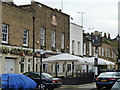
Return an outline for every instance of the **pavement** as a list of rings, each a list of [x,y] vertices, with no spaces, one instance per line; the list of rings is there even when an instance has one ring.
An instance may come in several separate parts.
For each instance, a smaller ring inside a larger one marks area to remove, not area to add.
[[[83,87],[81,88],[86,87],[84,88],[88,87],[95,86],[95,82],[86,84],[76,85],[62,85],[61,89],[62,88],[80,88]]]

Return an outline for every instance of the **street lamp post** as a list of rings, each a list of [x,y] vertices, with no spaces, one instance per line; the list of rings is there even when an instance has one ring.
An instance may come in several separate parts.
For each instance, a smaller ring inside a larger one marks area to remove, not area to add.
[[[35,30],[34,32],[35,28],[35,16],[33,16],[33,73],[34,71],[34,51],[35,53],[34,48],[35,48],[34,45],[34,39],[35,41],[34,36]]]
[[[118,71],[120,71],[120,57],[119,53],[120,55],[119,46],[119,42],[120,38],[119,33],[117,37],[118,43],[118,60],[117,58],[118,66]]]
[[[41,90],[42,78],[42,61],[43,53],[43,49],[41,49],[40,52],[41,56],[40,57],[40,90]]]
[[[76,13],[81,14],[81,25],[83,28],[83,14],[84,16],[85,12],[78,12]]]

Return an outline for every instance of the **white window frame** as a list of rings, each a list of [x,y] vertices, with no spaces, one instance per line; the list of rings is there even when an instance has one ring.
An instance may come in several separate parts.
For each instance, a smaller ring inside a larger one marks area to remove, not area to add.
[[[110,57],[110,49],[108,49],[108,57]]]
[[[93,49],[94,53],[93,56],[95,56],[95,47],[93,47],[94,51]]]
[[[41,30],[41,40],[40,38],[41,42],[41,46],[45,46],[45,28],[42,27]]]
[[[31,65],[31,63],[32,59],[30,57],[28,60],[28,72],[31,71],[32,70]],[[29,67],[29,65],[30,65],[30,66]],[[29,69],[30,67],[30,70]]]
[[[54,64],[51,64],[51,72],[54,73],[55,72],[55,68]]]
[[[8,25],[4,24],[2,24],[2,43],[8,43]],[[3,42],[3,38],[6,38],[5,42],[4,40]],[[3,37],[4,35],[5,37]],[[5,27],[6,27],[6,28],[5,29]],[[7,36],[5,36],[5,35],[6,35]]]
[[[78,56],[80,53],[80,42],[78,42]]]
[[[73,55],[75,52],[75,42],[76,41],[72,40],[72,51]]]
[[[92,54],[92,50],[91,41],[89,41],[89,53],[90,57]]]
[[[84,55],[86,55],[86,43],[84,43]]]
[[[28,30],[24,29],[23,36],[23,46],[28,46]],[[27,39],[25,40],[26,44],[24,44],[24,39]],[[26,30],[27,33],[25,33]],[[27,36],[24,36],[25,35]]]
[[[99,47],[99,56],[101,56],[101,47]]]
[[[102,56],[104,56],[104,48],[102,48]]]
[[[36,59],[36,71],[39,71],[39,61],[40,60]]]
[[[25,72],[25,60],[27,58],[24,58],[24,61],[20,64],[23,65],[24,67],[23,68],[23,72],[22,70],[22,66],[21,66],[20,70],[21,68],[20,72],[23,73]]]
[[[114,58],[114,53],[112,49],[112,58]]]
[[[107,56],[107,47],[106,49],[106,58]]]
[[[61,36],[61,49],[64,49],[64,33],[62,33]]]
[[[55,48],[55,31],[52,31],[52,47]]]

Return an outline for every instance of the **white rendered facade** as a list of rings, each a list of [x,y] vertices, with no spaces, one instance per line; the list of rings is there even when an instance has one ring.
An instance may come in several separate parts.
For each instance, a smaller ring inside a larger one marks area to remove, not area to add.
[[[83,56],[83,30],[82,26],[76,25],[78,24],[70,23],[70,53],[73,54]]]

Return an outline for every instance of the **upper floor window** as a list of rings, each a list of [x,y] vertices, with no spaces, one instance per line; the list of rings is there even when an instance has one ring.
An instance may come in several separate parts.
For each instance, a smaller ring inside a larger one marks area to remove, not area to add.
[[[108,57],[110,57],[110,49],[108,49]]]
[[[84,55],[86,55],[86,43],[84,43]]]
[[[61,49],[64,49],[64,33],[62,33],[61,36]]]
[[[80,42],[78,42],[78,54],[80,54]]]
[[[114,53],[112,49],[112,58],[114,58]]]
[[[102,48],[102,56],[104,56],[104,48]]]
[[[95,51],[96,50],[94,46],[93,50],[94,49],[94,53],[93,55],[94,57],[96,52]]]
[[[106,58],[107,56],[107,47],[106,49]]]
[[[72,41],[72,54],[74,54],[75,50],[75,43],[73,39]]]
[[[92,49],[90,48],[92,48],[91,45],[91,41],[89,41],[89,55],[91,56]]]
[[[41,46],[45,46],[45,28],[41,28]]]
[[[55,47],[55,31],[52,31],[52,47],[56,48]]]
[[[99,56],[101,56],[101,47],[99,47]]]
[[[8,25],[4,24],[2,24],[2,43],[8,43]]]
[[[23,46],[28,46],[28,30],[24,30],[23,37]]]

